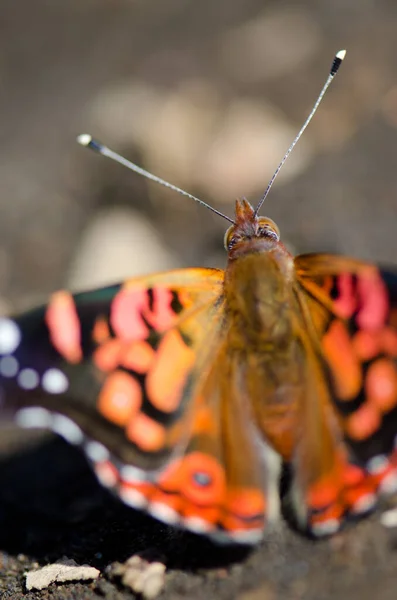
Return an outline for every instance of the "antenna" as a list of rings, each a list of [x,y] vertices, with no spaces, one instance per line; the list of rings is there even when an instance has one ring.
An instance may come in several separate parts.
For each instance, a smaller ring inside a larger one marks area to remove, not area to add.
[[[255,210],[254,214],[256,217],[258,213],[268,195],[273,184],[284,164],[315,114],[326,92],[333,80],[346,54],[346,50],[339,50],[336,54],[332,63],[328,77],[311,111],[309,115],[281,161],[274,173],[264,193]]]
[[[178,187],[160,178],[131,162],[122,156],[93,138],[88,134],[80,134],[77,138],[77,142],[81,145],[87,147],[96,152],[116,162],[141,175],[148,179],[191,199],[197,202],[228,221],[234,225],[234,221],[230,218],[203,201]]]

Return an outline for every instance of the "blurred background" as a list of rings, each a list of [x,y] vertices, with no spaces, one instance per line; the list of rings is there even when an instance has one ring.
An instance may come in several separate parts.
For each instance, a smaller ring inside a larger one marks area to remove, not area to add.
[[[318,95],[336,50],[348,48],[346,61],[315,118],[284,169],[261,212],[277,221],[285,241],[294,252],[319,251],[342,252],[370,260],[397,264],[397,4],[395,0],[289,0],[199,0],[1,0],[0,11],[0,311],[23,309],[45,300],[50,291],[63,286],[76,290],[119,280],[130,275],[182,266],[224,266],[226,257],[222,245],[227,223],[189,200],[150,183],[74,143],[77,134],[87,131],[134,161],[232,215],[236,197],[243,195],[256,202]]]

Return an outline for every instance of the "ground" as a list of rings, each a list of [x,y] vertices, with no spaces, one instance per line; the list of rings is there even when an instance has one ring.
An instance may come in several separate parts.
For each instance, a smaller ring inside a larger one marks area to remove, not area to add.
[[[86,129],[141,163],[231,215],[236,195],[259,198],[270,176],[318,93],[335,51],[347,47],[347,58],[316,118],[293,154],[262,212],[277,221],[284,239],[295,252],[318,251],[342,252],[377,262],[396,263],[396,239],[397,13],[395,0],[335,2],[312,0],[284,2],[256,0],[203,1],[105,0],[2,0],[0,11],[0,130],[0,311],[7,312],[32,306],[60,286],[87,287],[143,271],[190,265],[222,266],[224,222],[183,198],[162,193],[130,173],[75,145],[74,137]],[[262,544],[250,552],[220,548],[193,536],[174,532],[120,504],[98,486],[82,457],[60,440],[32,441],[22,450],[25,433],[14,432],[8,437],[1,432],[0,497],[0,598],[21,599],[23,571],[65,556],[105,570],[111,562],[124,560],[135,552],[164,561],[169,568],[162,599],[238,598],[242,600],[357,598],[395,599],[397,582],[395,533],[383,530],[377,514],[328,541],[314,542],[301,536],[282,523],[276,531],[268,531]],[[129,598],[133,595],[103,577],[98,582],[55,586],[45,592],[24,594],[26,599]]]

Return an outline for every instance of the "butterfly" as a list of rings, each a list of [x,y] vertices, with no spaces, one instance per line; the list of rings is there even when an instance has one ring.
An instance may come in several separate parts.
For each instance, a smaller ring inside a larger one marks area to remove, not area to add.
[[[237,200],[234,217],[224,239],[228,257],[227,269],[187,268],[135,278],[97,290],[73,294],[65,290],[54,293],[45,306],[14,317],[0,318],[0,416],[11,416],[20,427],[47,427],[83,449],[100,481],[131,507],[144,510],[163,522],[209,536],[219,542],[254,544],[260,539],[274,508],[269,457],[277,454],[292,471],[289,498],[300,528],[317,537],[337,532],[349,516],[364,515],[374,508],[380,495],[397,491],[397,273],[351,258],[327,254],[310,254],[293,257],[281,241],[277,225],[254,209],[246,199]],[[106,156],[114,153],[86,136],[82,142]],[[333,77],[344,55],[337,54],[330,73]]]

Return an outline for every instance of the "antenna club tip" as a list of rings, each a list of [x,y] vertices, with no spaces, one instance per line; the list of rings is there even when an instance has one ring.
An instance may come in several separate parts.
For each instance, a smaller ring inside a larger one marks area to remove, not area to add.
[[[330,71],[330,76],[333,78],[335,76],[339,69],[346,54],[346,50],[339,50],[336,54],[332,63]]]
[[[82,134],[78,135],[76,139],[79,144],[83,146],[89,146],[92,141],[92,136],[89,134],[83,133],[85,134]]]

